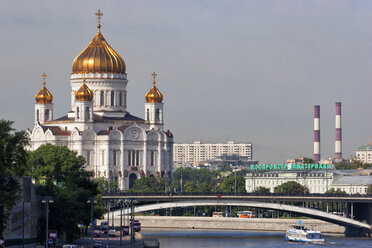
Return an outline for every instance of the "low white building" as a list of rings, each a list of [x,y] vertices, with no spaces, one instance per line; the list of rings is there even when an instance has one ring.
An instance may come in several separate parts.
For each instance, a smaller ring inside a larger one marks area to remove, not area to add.
[[[330,189],[333,178],[333,173],[328,171],[300,171],[286,172],[274,171],[271,172],[247,173],[245,179],[246,187],[246,191],[250,193],[256,191],[258,187],[262,187],[269,188],[271,193],[274,193],[274,188],[282,184],[290,181],[294,181],[308,188],[310,193],[325,193]]]
[[[364,145],[358,148],[356,152],[356,159],[364,163],[372,163],[372,146],[369,140],[368,141],[367,145]]]
[[[246,157],[250,160],[254,159],[253,158],[252,149],[252,143],[235,143],[234,141],[230,141],[226,143],[201,143],[200,141],[196,141],[192,143],[173,144],[173,163],[178,164],[195,164],[199,162],[204,162],[214,160],[219,156],[226,155],[236,155]]]
[[[369,185],[372,185],[372,176],[366,176],[350,175],[334,170],[328,171],[299,171],[283,172],[279,171],[247,173],[245,177],[246,190],[248,193],[255,192],[258,187],[262,187],[269,188],[271,193],[274,193],[274,188],[282,184],[290,181],[294,181],[309,189],[309,193],[318,193],[322,194],[333,188],[335,190],[339,189],[346,192],[348,194],[367,194]]]
[[[369,185],[372,185],[372,176],[343,176],[338,179],[337,178],[333,184],[332,185],[332,189],[333,187],[336,191],[338,189],[347,193],[348,194],[367,194]]]

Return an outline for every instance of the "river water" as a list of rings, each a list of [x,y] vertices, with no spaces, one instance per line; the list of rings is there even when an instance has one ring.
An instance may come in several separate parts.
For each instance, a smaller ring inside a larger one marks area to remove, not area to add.
[[[295,243],[286,241],[284,237],[285,233],[256,232],[246,231],[230,231],[202,230],[178,230],[146,229],[141,231],[141,234],[149,238],[158,238],[160,244],[160,248],[196,248],[200,247],[207,248],[225,248],[258,247],[262,248],[285,247],[296,247],[300,248],[317,247],[330,247],[334,248],[343,247],[351,248],[358,247],[372,248],[372,238],[352,238],[340,236],[330,236],[326,235],[326,240],[325,244],[311,244]]]

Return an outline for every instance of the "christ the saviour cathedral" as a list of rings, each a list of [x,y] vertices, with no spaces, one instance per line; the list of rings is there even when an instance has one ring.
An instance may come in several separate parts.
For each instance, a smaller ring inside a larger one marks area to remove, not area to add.
[[[35,122],[33,130],[28,132],[31,139],[30,150],[36,150],[41,144],[50,143],[56,145],[64,145],[71,149],[76,151],[86,159],[85,169],[92,172],[95,177],[103,177],[117,182],[121,191],[131,188],[136,179],[144,176],[165,177],[171,177],[173,168],[172,156],[173,150],[173,134],[168,130],[164,131],[163,112],[163,96],[155,85],[155,71],[153,75],[153,85],[145,97],[145,119],[134,116],[127,112],[127,92],[126,87],[128,82],[125,63],[121,56],[108,44],[101,33],[100,18],[103,14],[98,9],[98,31],[92,41],[73,61],[70,81],[71,89],[71,110],[66,115],[56,119],[53,118],[53,96],[46,86],[46,73],[43,74],[43,88],[35,95]]]

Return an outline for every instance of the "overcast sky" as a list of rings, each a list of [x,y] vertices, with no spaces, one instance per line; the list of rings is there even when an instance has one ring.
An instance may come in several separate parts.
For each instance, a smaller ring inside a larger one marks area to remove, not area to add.
[[[96,18],[94,14],[99,7],[104,13],[101,30],[108,43],[125,59],[128,76],[128,112],[144,118],[144,96],[152,85],[151,73],[155,70],[158,74],[158,87],[164,96],[164,111],[165,127],[173,132],[176,143],[198,140],[205,142],[225,142],[229,140],[253,143],[254,158],[262,162],[282,162],[286,159],[302,156],[313,157],[313,105],[321,105],[321,156],[325,158],[334,154],[334,129],[335,101],[342,101],[343,154],[347,159],[360,145],[365,144],[372,133],[372,1],[340,0],[316,1],[306,0],[206,1],[140,1],[136,0],[116,1],[11,1],[1,0],[0,5],[0,118],[14,120],[16,129],[32,129],[34,120],[34,97],[43,84],[40,76],[44,71],[48,74],[47,87],[54,96],[55,118],[65,115],[70,109],[70,87],[69,80],[73,59],[89,44],[96,32]]]

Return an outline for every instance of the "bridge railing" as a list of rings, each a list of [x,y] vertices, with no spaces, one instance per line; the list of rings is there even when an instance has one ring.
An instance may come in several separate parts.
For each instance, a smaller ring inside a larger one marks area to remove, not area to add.
[[[162,196],[166,197],[173,196],[214,196],[218,197],[229,196],[233,197],[235,196],[239,197],[240,196],[270,196],[274,197],[278,196],[299,197],[303,196],[308,197],[353,197],[358,198],[362,197],[364,198],[368,198],[372,197],[372,194],[366,194],[368,195],[362,194],[326,194],[294,193],[261,193],[257,192],[251,193],[241,193],[219,192],[208,193],[200,192],[179,192],[175,193],[155,192],[137,192],[139,193],[119,191],[121,192],[104,193],[103,196],[121,196],[125,197],[146,196]]]

